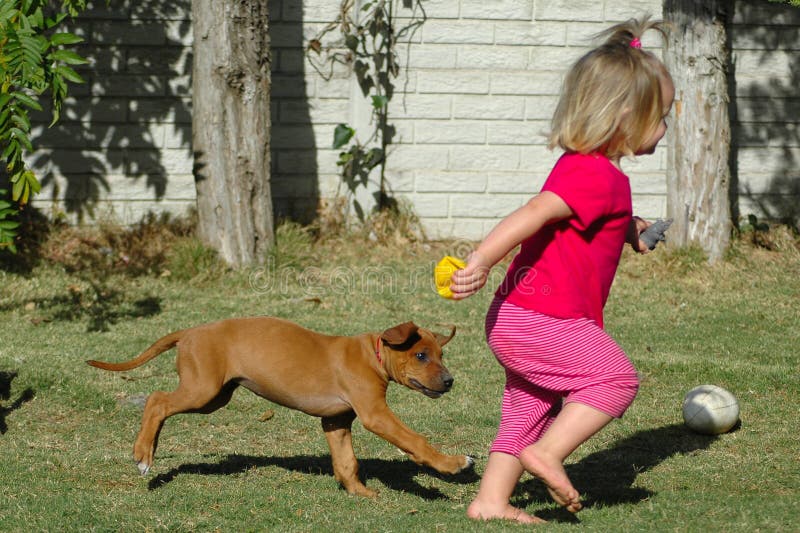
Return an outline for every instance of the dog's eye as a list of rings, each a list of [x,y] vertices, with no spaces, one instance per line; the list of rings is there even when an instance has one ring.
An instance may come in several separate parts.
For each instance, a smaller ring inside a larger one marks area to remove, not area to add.
[[[419,352],[415,354],[416,358],[420,361],[423,362],[427,360],[427,354],[424,352]]]

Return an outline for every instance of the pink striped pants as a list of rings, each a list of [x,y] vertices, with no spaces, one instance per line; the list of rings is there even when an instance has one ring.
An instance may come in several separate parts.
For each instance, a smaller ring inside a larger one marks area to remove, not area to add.
[[[490,347],[506,373],[506,384],[503,397],[500,427],[490,450],[517,456],[527,446],[537,441],[550,425],[561,409],[562,403],[575,402],[585,404],[617,418],[621,417],[635,397],[639,384],[636,371],[624,352],[609,335],[593,321],[587,318],[569,319],[555,318],[513,305],[498,298],[492,303],[486,318],[486,335]]]

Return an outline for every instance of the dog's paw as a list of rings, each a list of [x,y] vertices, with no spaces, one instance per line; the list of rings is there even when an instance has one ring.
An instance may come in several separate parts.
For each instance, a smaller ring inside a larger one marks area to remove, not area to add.
[[[368,488],[362,484],[359,483],[346,488],[347,492],[352,495],[361,497],[372,498],[376,498],[379,494],[373,490]]]
[[[150,465],[149,465],[144,462],[138,462],[137,465],[139,471],[142,476],[146,476],[149,472],[150,468]]]
[[[465,472],[469,471],[473,469],[475,464],[475,460],[473,457],[469,456],[463,456],[464,458],[463,466],[461,467],[460,472]]]
[[[475,462],[474,458],[470,456],[466,455],[462,455],[458,456],[452,456],[452,459],[458,460],[458,463],[454,464],[455,468],[450,471],[451,474],[458,474],[470,471],[474,468]]]

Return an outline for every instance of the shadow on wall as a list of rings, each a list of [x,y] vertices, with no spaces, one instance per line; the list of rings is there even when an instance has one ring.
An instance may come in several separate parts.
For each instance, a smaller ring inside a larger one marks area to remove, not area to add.
[[[758,79],[748,78],[737,80],[734,62],[730,75],[732,137],[731,174],[731,200],[733,221],[737,221],[741,213],[740,200],[746,199],[757,216],[786,224],[800,230],[800,117],[800,13],[800,9],[788,5],[763,2],[736,2],[736,23],[729,27],[729,40],[741,48],[745,42],[748,48],[758,49],[758,63],[762,66],[779,61],[787,61],[789,65],[776,74]],[[739,158],[743,150],[763,150],[764,165],[774,169],[764,185],[755,185],[749,176],[740,175],[738,165]],[[777,151],[781,153],[779,165],[766,160],[776,158]]]
[[[50,188],[52,199],[63,199],[63,208],[79,221],[93,216],[100,200],[106,198],[126,198],[128,190],[141,189],[143,182],[155,201],[165,199],[170,171],[162,153],[166,144],[190,156],[191,138],[191,47],[185,44],[191,37],[190,0],[143,0],[138,2],[98,3],[69,25],[70,30],[82,36],[85,42],[76,50],[89,60],[89,64],[77,69],[87,83],[70,87],[70,97],[63,107],[60,121],[51,128],[45,128],[35,141],[39,149],[30,162],[32,167],[39,170],[44,186]],[[51,117],[48,109],[38,122],[46,125]],[[111,191],[112,180],[126,191]]]
[[[91,62],[76,69],[87,83],[70,86],[70,97],[63,107],[59,123],[47,129],[51,116],[49,109],[33,118],[42,131],[33,139],[38,149],[28,162],[38,173],[47,192],[38,199],[40,206],[49,199],[63,201],[63,209],[78,221],[94,218],[104,199],[146,198],[148,207],[157,208],[156,201],[168,200],[171,188],[192,187],[192,112],[191,107],[192,33],[190,0],[127,0],[109,4],[98,2],[69,25],[69,30],[82,36],[85,42],[76,50]],[[269,0],[272,43],[272,191],[275,216],[309,223],[315,216],[318,196],[316,150],[305,87],[302,3],[289,0]],[[180,198],[194,197],[194,191],[177,190]]]
[[[77,20],[74,30],[87,40],[78,51],[92,62],[79,71],[88,83],[71,87],[71,96],[62,111],[61,121],[51,128],[44,127],[50,120],[49,112],[35,118],[43,129],[35,141],[39,149],[30,160],[54,198],[63,198],[65,210],[79,220],[90,217],[103,198],[125,198],[128,189],[139,192],[145,186],[154,201],[164,200],[181,160],[191,161],[191,0],[126,0],[120,4],[100,2]],[[783,4],[736,2],[736,23],[729,26],[729,37],[734,44],[751,43],[750,48],[761,50],[759,60],[763,66],[778,59],[791,62],[783,76],[737,79],[735,70],[731,71],[732,166],[731,202],[734,221],[738,219],[744,199],[763,217],[800,227],[800,102],[800,9]],[[315,78],[306,74],[304,51],[304,2],[294,0],[269,0],[272,59],[272,91],[271,186],[275,216],[305,223],[314,220],[319,197],[317,150],[309,105]],[[764,184],[755,185],[753,177],[740,175],[738,162],[744,150],[772,157],[780,149],[783,158]],[[184,173],[191,176],[191,162]]]
[[[319,186],[316,142],[310,112],[309,97],[313,90],[314,78],[306,76],[304,29],[305,2],[296,0],[269,0],[271,47],[272,58],[271,79],[271,187],[274,212],[276,219],[287,219],[302,223],[312,222],[316,217],[319,198]]]

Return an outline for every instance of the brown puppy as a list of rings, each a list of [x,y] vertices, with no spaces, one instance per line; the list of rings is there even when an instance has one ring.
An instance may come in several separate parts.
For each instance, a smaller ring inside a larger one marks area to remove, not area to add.
[[[439,335],[408,322],[379,333],[370,333],[349,337],[323,335],[278,318],[260,317],[224,320],[172,333],[160,339],[135,359],[122,363],[87,361],[90,365],[106,370],[123,371],[135,368],[177,345],[178,388],[172,392],[155,391],[148,397],[143,414],[141,428],[134,446],[134,458],[143,476],[151,468],[159,434],[166,418],[179,413],[211,413],[227,404],[239,384],[275,403],[319,417],[329,445],[335,477],[349,493],[370,497],[376,494],[360,481],[351,439],[351,424],[359,416],[364,427],[403,450],[413,461],[447,474],[455,474],[472,466],[473,458],[462,455],[444,455],[431,446],[425,438],[405,426],[388,407],[385,396],[389,381],[394,381],[435,399],[451,389],[453,378],[442,363],[442,348],[455,334],[454,326],[449,336]]]

